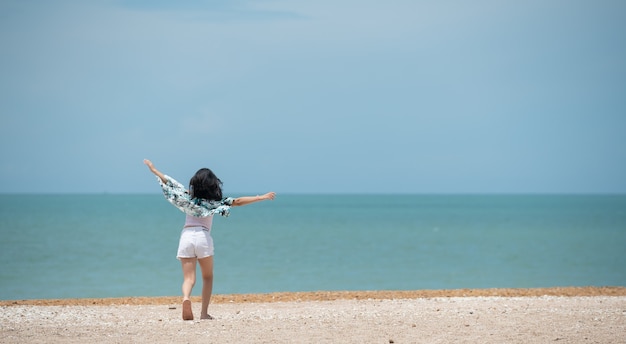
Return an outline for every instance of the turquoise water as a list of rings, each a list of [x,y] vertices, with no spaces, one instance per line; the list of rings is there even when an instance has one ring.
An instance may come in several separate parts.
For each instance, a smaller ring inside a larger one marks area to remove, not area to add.
[[[280,195],[276,200],[233,209],[230,218],[215,217],[212,235],[216,244],[214,293],[243,293],[328,290],[391,290],[515,287],[586,286],[626,286],[626,195],[620,195],[345,195]],[[175,254],[184,215],[165,201],[160,194],[148,195],[0,195],[0,299],[24,299],[179,295],[182,274]],[[198,285],[193,294],[200,295]]]

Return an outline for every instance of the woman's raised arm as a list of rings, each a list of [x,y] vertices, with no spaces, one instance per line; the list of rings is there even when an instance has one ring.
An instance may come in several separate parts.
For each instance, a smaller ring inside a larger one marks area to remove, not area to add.
[[[238,197],[233,201],[232,206],[242,206],[261,201],[268,200],[274,200],[275,198],[275,192],[269,192],[263,195]]]
[[[150,160],[146,159],[143,160],[143,161],[145,165],[149,168],[151,172],[157,176],[161,180],[163,184],[166,184],[167,183],[167,179],[166,179],[164,174],[163,174],[155,168],[153,164]]]

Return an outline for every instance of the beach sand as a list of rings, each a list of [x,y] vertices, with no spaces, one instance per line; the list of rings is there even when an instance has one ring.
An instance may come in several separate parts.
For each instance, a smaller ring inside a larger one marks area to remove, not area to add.
[[[585,287],[579,288],[431,290],[405,291],[311,292],[232,295],[214,295],[209,310],[216,320],[199,320],[200,303],[198,298],[192,299],[196,321],[182,321],[180,297],[161,297],[0,301],[0,343],[487,343],[626,343],[626,287]]]

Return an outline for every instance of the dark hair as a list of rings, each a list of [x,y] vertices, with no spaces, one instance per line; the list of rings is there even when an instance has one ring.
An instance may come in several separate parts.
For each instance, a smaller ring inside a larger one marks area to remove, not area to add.
[[[200,168],[191,179],[189,185],[189,191],[192,198],[211,200],[222,200],[222,188],[221,190],[222,182],[209,168]]]

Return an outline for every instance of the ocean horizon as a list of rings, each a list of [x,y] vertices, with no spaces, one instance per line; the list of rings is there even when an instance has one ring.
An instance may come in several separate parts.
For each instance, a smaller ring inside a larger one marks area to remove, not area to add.
[[[214,293],[221,294],[296,291],[457,289],[468,288],[526,288],[562,286],[626,286],[626,195],[620,194],[279,194],[275,201],[234,208],[229,218],[215,217],[212,232],[215,245],[215,270]],[[0,194],[0,300],[31,299],[154,296],[179,296],[182,273],[175,255],[184,214],[169,204],[161,194]],[[199,280],[193,294],[200,295]]]

